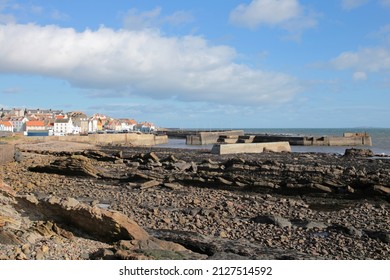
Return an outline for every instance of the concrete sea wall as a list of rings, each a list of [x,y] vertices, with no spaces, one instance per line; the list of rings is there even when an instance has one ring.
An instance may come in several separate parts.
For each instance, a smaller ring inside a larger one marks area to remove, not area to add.
[[[83,143],[100,144],[127,144],[135,146],[152,146],[160,144],[164,144],[168,142],[168,137],[165,135],[143,134],[136,134],[131,133],[129,134],[91,134],[83,136],[78,135],[60,136],[53,136],[31,137],[25,137],[23,141],[30,142],[37,142],[58,141],[79,142]]]
[[[206,145],[218,143],[217,142],[220,137],[226,137],[224,138],[243,136],[245,131],[241,130],[231,130],[229,131],[205,132],[200,132],[194,135],[188,135],[186,139],[186,144],[189,145]]]

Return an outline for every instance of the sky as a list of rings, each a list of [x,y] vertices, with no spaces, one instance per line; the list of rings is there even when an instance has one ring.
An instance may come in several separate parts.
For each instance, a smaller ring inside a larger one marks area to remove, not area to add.
[[[89,115],[100,113],[116,118],[133,118],[139,121],[150,121],[161,127],[182,128],[333,128],[356,127],[390,127],[390,0],[213,0],[207,1],[183,0],[122,0],[78,1],[0,0],[0,108],[31,108],[62,109],[66,111],[83,111]]]

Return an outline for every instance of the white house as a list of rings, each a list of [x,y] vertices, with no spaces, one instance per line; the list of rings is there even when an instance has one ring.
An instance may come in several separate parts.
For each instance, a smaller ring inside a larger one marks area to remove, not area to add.
[[[14,132],[19,132],[23,131],[23,126],[26,121],[27,121],[26,118],[22,117],[12,117],[10,120],[10,121],[12,124],[14,128]]]
[[[135,130],[145,133],[149,133],[156,130],[156,128],[154,124],[149,122],[141,122],[143,123],[139,123],[135,126]]]
[[[13,126],[11,122],[7,121],[0,121],[0,131],[13,132],[14,127]]]
[[[56,119],[54,122],[54,135],[57,136],[63,136],[74,133],[73,132],[73,128],[72,119],[70,118],[59,118],[61,119]]]
[[[121,121],[120,119],[121,126],[121,130],[124,131],[134,131],[135,129],[135,127],[137,123],[135,120],[131,119],[132,120],[128,119],[122,119]]]
[[[88,121],[88,132],[90,133],[94,133],[98,131],[98,119],[92,118]]]

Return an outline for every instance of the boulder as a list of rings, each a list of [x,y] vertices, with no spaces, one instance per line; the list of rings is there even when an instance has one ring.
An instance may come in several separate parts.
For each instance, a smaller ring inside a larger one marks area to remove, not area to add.
[[[151,153],[147,153],[144,157],[144,159],[148,160],[149,159],[155,162],[159,162],[160,160],[158,156],[153,152],[149,152]]]
[[[350,149],[346,149],[344,155],[346,157],[370,157],[374,156],[374,153],[369,149],[364,149],[348,148]]]
[[[384,243],[390,244],[390,232],[384,231],[365,230],[364,230],[363,231],[364,233],[371,238],[376,239]]]
[[[291,227],[292,225],[290,221],[278,215],[260,215],[251,219],[252,221],[256,223],[269,224],[275,225],[283,228],[286,227]]]
[[[184,161],[178,161],[172,164],[172,166],[177,170],[182,172],[187,170],[191,168],[192,168],[192,164],[190,163],[188,163]]]
[[[390,195],[390,187],[388,187],[380,185],[374,185],[373,187],[373,191],[376,193],[386,195]]]

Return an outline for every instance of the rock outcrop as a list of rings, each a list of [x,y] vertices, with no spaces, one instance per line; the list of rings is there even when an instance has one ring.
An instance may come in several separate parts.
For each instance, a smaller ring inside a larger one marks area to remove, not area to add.
[[[50,220],[76,228],[87,233],[97,239],[109,243],[124,239],[125,240],[147,240],[149,237],[147,233],[132,220],[126,216],[118,212],[102,209],[96,206],[92,207],[86,204],[80,202],[72,198],[61,199],[57,197],[53,196],[38,200],[34,195],[18,196],[16,198],[22,209],[28,209],[25,214],[36,216],[42,215],[42,219]]]
[[[370,157],[374,156],[374,153],[369,149],[363,149],[349,148],[345,150],[344,156],[349,157]]]

